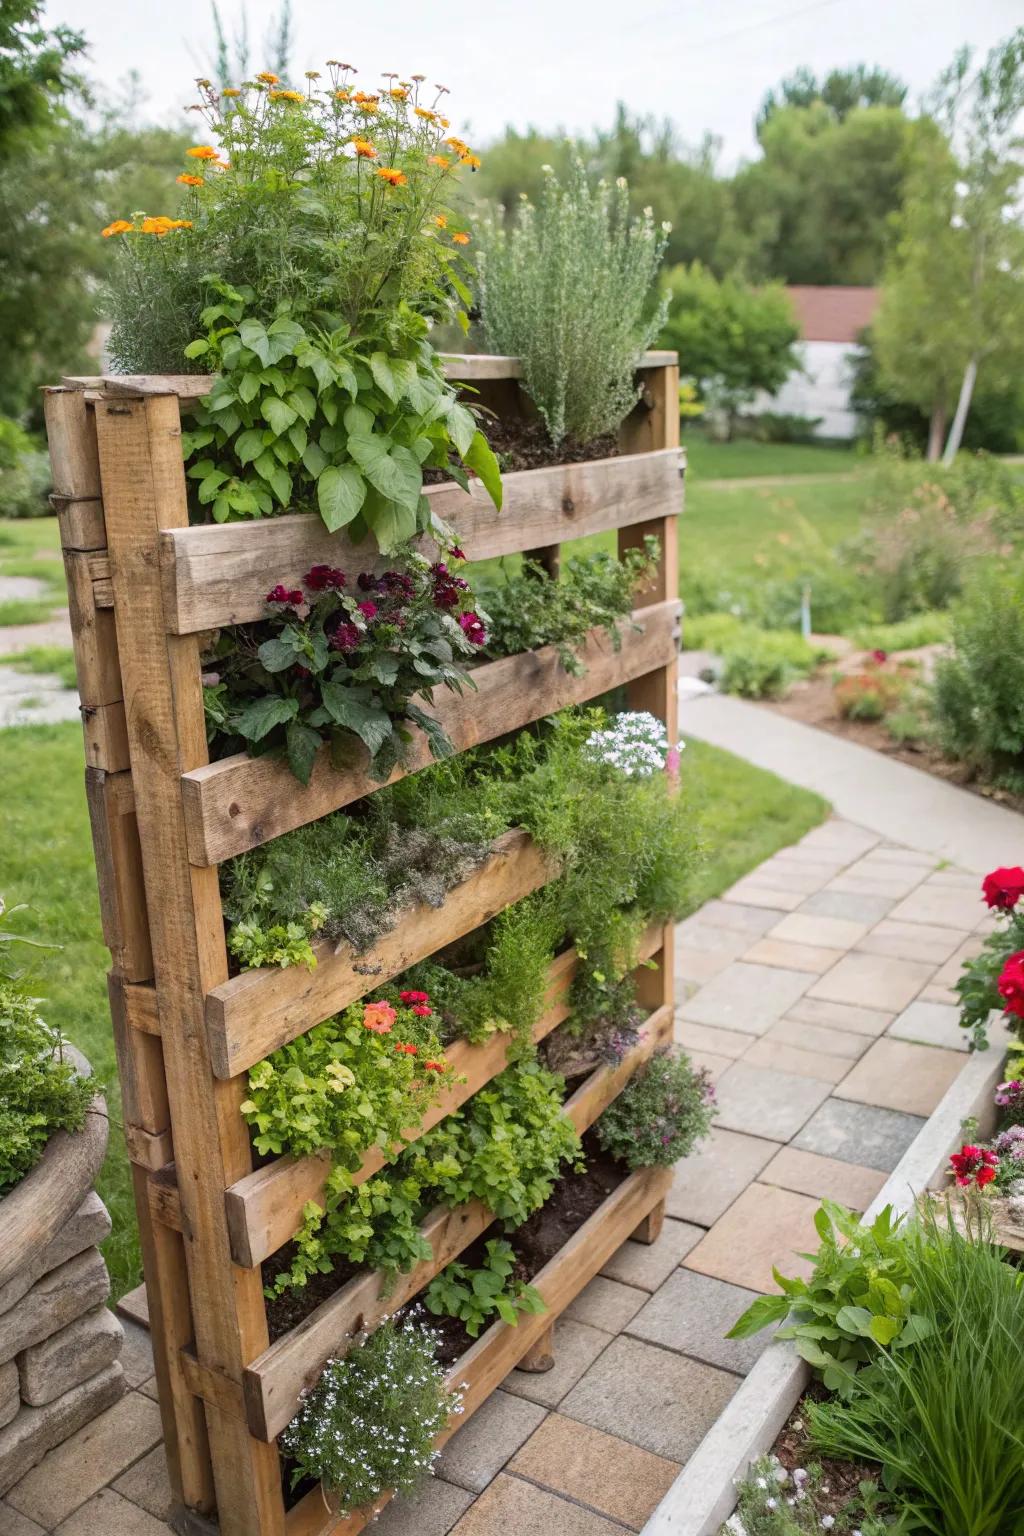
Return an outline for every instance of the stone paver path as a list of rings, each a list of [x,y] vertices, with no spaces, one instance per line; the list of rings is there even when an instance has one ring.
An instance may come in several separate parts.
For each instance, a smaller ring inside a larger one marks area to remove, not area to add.
[[[817,1246],[812,1217],[822,1196],[865,1209],[955,1075],[965,1052],[950,988],[962,959],[977,951],[988,924],[975,876],[943,866],[938,858],[834,817],[679,925],[677,1038],[715,1077],[721,1112],[708,1142],[677,1168],[663,1233],[652,1247],[627,1242],[556,1324],[556,1366],[548,1375],[513,1374],[444,1450],[437,1473],[415,1501],[388,1506],[374,1530],[386,1536],[605,1536],[640,1529],[766,1344],[765,1335],[737,1343],[722,1336],[757,1291],[773,1289],[772,1265],[791,1273],[807,1267],[792,1254]],[[96,1536],[165,1536],[170,1502],[146,1332],[133,1323],[128,1330],[128,1396],[28,1474],[0,1503],[0,1536]]]

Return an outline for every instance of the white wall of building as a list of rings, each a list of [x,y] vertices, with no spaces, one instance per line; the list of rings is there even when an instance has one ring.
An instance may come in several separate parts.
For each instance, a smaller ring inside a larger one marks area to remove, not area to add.
[[[858,418],[850,407],[850,393],[854,377],[849,357],[859,350],[850,342],[806,341],[798,343],[796,350],[802,362],[803,372],[794,371],[775,396],[760,392],[748,410],[751,414],[770,413],[822,418],[814,433],[818,437],[850,440],[858,434]]]

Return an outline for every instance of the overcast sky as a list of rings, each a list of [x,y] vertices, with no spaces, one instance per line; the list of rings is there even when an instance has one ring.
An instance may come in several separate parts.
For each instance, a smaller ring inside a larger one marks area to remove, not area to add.
[[[722,139],[726,167],[755,152],[751,123],[764,91],[801,64],[819,72],[861,61],[885,67],[908,82],[915,102],[963,42],[985,51],[1024,21],[1023,0],[673,0],[388,0],[294,0],[296,71],[317,67],[329,56],[355,63],[364,89],[377,84],[381,70],[422,73],[451,87],[450,115],[479,145],[500,134],[506,124],[578,131],[608,124],[619,98],[634,112],[668,116],[691,143],[709,131]],[[84,29],[90,44],[89,72],[112,86],[134,68],[142,77],[146,115],[152,120],[179,121],[194,77],[210,54],[211,30],[209,0],[46,0],[45,16]],[[261,43],[278,0],[248,0],[254,70],[263,66]],[[242,14],[241,0],[221,0],[221,13],[232,26]]]

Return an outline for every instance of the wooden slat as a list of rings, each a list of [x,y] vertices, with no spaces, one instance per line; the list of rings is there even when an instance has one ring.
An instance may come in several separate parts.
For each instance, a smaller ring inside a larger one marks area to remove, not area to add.
[[[268,1162],[227,1191],[226,1200],[234,1260],[241,1266],[258,1265],[294,1237],[302,1223],[304,1206],[310,1201],[321,1203],[330,1163],[329,1153],[302,1158],[281,1157]],[[507,1065],[510,1036],[498,1034],[480,1046],[457,1040],[445,1053],[456,1074],[464,1077],[425,1115],[421,1125],[405,1134],[409,1145],[468,1100]],[[576,951],[566,950],[550,967],[546,1006],[533,1031],[533,1042],[539,1043],[570,1015],[568,994],[577,970]],[[377,1148],[368,1151],[352,1180],[356,1186],[377,1173],[387,1161]],[[662,944],[662,927],[653,925],[645,934],[638,948],[638,959],[647,960]],[[646,968],[637,974],[651,974]]]
[[[109,774],[92,767],[86,769],[86,795],[90,815],[99,889],[101,922],[104,941],[111,953],[114,968],[127,981],[145,981],[154,975],[148,918],[144,897],[141,850],[131,794],[130,773]]]
[[[125,1126],[140,1129],[153,1137],[170,1136],[170,1113],[164,1069],[162,1045],[158,1034],[144,1032],[130,1025],[124,993],[126,983],[121,975],[112,972],[108,979],[108,991],[121,1090]],[[170,1149],[157,1163],[147,1161],[145,1166],[156,1169],[171,1161]]]
[[[455,1434],[513,1369],[536,1345],[564,1309],[629,1236],[630,1224],[643,1219],[650,1207],[663,1200],[671,1183],[671,1169],[647,1169],[631,1173],[532,1281],[547,1306],[544,1314],[521,1315],[515,1327],[497,1322],[482,1335],[451,1368],[446,1379],[449,1390],[463,1390],[462,1414],[453,1417],[436,1442],[440,1446]],[[391,1499],[390,1493],[381,1494],[369,1508],[342,1520],[327,1511],[320,1489],[311,1490],[288,1514],[285,1536],[358,1536]]]
[[[470,561],[487,559],[590,535],[676,513],[681,501],[681,452],[674,449],[512,473],[504,477],[504,508],[499,516],[476,480],[468,493],[453,483],[430,486],[425,491],[435,513],[451,526]],[[173,631],[187,633],[267,618],[266,592],[279,582],[297,587],[313,564],[324,563],[344,569],[351,577],[365,569],[383,570],[390,563],[370,545],[353,546],[343,533],[328,533],[318,516],[295,514],[259,522],[216,524],[167,531],[162,542],[166,608]],[[433,559],[437,546],[423,539],[419,547]]]
[[[416,1266],[409,1274],[397,1276],[389,1290],[378,1271],[359,1274],[312,1313],[304,1322],[271,1345],[245,1372],[244,1384],[250,1428],[255,1436],[271,1439],[281,1432],[295,1412],[301,1391],[313,1383],[326,1360],[359,1328],[371,1331],[380,1321],[418,1293],[493,1222],[493,1216],[478,1200],[451,1210],[441,1206],[429,1215],[421,1230],[432,1248],[433,1258]],[[647,1021],[640,1041],[617,1068],[599,1067],[567,1103],[564,1110],[580,1133],[589,1127],[632,1074],[673,1033],[672,1009],[662,1009]]]
[[[548,882],[555,871],[541,850],[519,829],[498,838],[487,862],[450,891],[440,909],[417,903],[368,951],[356,951],[347,942],[335,948],[329,942],[314,945],[318,965],[311,971],[301,966],[246,971],[210,990],[205,1006],[213,1069],[220,1078],[233,1078],[287,1042],[487,920]]]
[[[640,609],[620,628],[621,646],[618,652],[604,631],[595,631],[580,652],[586,675],[578,678],[564,670],[554,646],[486,664],[475,671],[476,693],[437,696],[433,710],[460,751],[523,727],[548,714],[605,693],[624,682],[670,664],[677,655],[680,604],[675,600]],[[334,771],[325,748],[315,762],[309,785],[301,787],[283,761],[267,756],[253,758],[240,754],[183,775],[182,790],[191,861],[198,866],[220,862],[336,810],[381,787],[364,771]],[[433,761],[423,734],[414,730],[405,769],[395,771],[391,783]]]
[[[151,1035],[160,1036],[160,1025],[155,988],[149,983],[130,984],[121,980],[121,987],[126,1019],[130,1027]]]
[[[90,411],[81,391],[48,388],[44,393],[44,411],[53,475],[53,492],[50,499],[58,517],[62,548],[71,551],[102,549],[106,545],[95,431]]]

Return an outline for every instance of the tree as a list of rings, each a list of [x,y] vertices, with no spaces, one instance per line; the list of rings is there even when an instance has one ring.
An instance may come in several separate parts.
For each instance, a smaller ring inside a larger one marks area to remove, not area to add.
[[[664,282],[670,310],[661,339],[664,345],[679,351],[681,372],[696,379],[705,399],[726,411],[731,434],[739,407],[752,400],[759,389],[774,394],[799,363],[795,348],[800,333],[789,299],[781,285],[769,284],[756,288],[733,276],[719,280],[697,262],[688,267],[678,266],[666,273]]]
[[[818,102],[823,103],[836,121],[843,122],[855,109],[873,106],[903,107],[909,88],[895,76],[880,68],[860,64],[848,68],[832,71],[819,83],[813,72],[804,66],[782,81],[778,89],[767,92],[754,123],[759,140],[763,129],[775,112],[786,107],[807,108]]]
[[[75,82],[70,63],[85,48],[82,35],[66,27],[47,30],[40,23],[42,6],[34,0],[5,0],[0,12],[0,160],[6,160],[17,145],[23,146],[27,135],[44,130],[61,111],[62,98]]]

